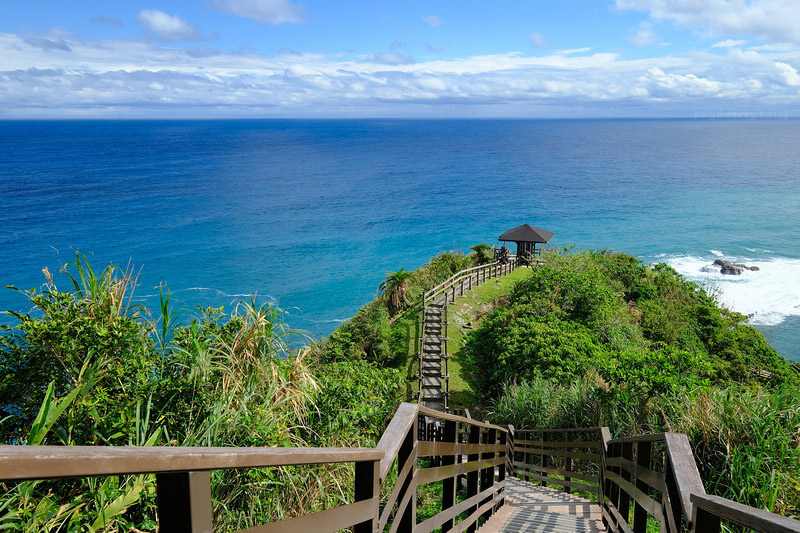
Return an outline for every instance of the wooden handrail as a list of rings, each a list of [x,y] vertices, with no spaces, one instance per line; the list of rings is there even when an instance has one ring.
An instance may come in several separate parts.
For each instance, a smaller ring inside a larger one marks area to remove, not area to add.
[[[376,447],[377,450],[384,452],[384,456],[381,461],[379,477],[383,481],[386,477],[391,467],[397,456],[404,439],[418,419],[418,407],[416,404],[402,403],[399,407]]]
[[[248,468],[319,464],[364,461],[380,461],[384,455],[382,451],[370,448],[323,448],[255,447],[251,448],[217,447],[59,446],[35,446],[13,445],[0,447],[0,480],[9,481],[155,473],[166,473],[241,468]]]
[[[694,527],[692,531],[699,533],[718,533],[721,529],[721,520],[729,521],[758,532],[781,533],[800,533],[800,521],[744,505],[718,496],[708,495],[692,494],[691,500],[694,505],[694,512],[693,519]]]

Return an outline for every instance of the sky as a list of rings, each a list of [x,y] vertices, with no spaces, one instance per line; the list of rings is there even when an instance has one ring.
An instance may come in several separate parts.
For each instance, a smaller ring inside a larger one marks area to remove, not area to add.
[[[747,117],[800,118],[800,0],[561,0],[557,1],[389,0],[385,1],[197,0],[104,1],[2,0],[0,4],[0,119],[75,118],[341,118],[393,117],[416,118]]]

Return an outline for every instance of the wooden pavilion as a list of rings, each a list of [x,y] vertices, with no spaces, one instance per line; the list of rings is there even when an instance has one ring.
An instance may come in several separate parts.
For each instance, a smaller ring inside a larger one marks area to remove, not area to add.
[[[505,242],[509,241],[517,243],[517,257],[523,262],[527,262],[538,254],[536,247],[537,243],[545,244],[555,235],[552,232],[528,225],[524,224],[507,231],[500,236],[498,240]]]

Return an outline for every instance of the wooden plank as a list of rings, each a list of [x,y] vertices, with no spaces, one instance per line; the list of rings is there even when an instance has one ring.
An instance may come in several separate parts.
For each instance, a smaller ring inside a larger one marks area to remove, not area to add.
[[[432,441],[420,441],[418,444],[418,455],[423,457],[445,455],[463,455],[475,453],[492,452],[506,452],[506,447],[502,444],[470,444]]]
[[[590,453],[547,449],[539,448],[534,448],[518,445],[515,441],[515,451],[524,451],[525,453],[532,454],[549,456],[570,457],[595,461],[599,462],[601,458],[600,454],[594,454]]]
[[[536,441],[531,440],[517,439],[517,443],[523,445],[539,447],[570,448],[599,448],[602,446],[602,442],[598,441],[547,441],[542,440]]]
[[[412,468],[416,469],[416,465],[414,461],[406,461],[401,472],[399,472],[397,480],[389,497],[386,502],[383,513],[380,517],[378,530],[382,532],[386,525],[390,516],[395,503],[404,485],[408,481]]]
[[[516,429],[517,434],[534,433],[573,433],[580,432],[595,433],[600,431],[602,429],[599,427],[588,427],[584,428],[576,428],[554,429]]]
[[[521,469],[535,472],[548,473],[553,475],[566,476],[588,482],[598,483],[600,477],[569,470],[545,467],[518,462],[514,462],[514,465]]]
[[[776,533],[800,533],[800,521],[741,504],[715,495],[691,494],[691,501],[694,505],[714,515],[748,528],[761,532]]]
[[[352,526],[356,524],[370,519],[379,502],[379,498],[375,497],[370,499],[317,512],[282,521],[254,527],[239,531],[238,533],[304,533],[309,531],[322,532],[335,532]]]
[[[527,473],[525,475],[534,479],[550,484],[565,486],[574,488],[588,492],[594,493],[598,493],[598,487],[581,483],[551,477],[533,473]]]
[[[496,458],[484,460],[480,459],[458,464],[422,469],[418,470],[417,475],[417,485],[421,485],[430,483],[450,477],[477,471],[488,468],[505,463],[505,457],[496,457]]]
[[[637,464],[634,462],[621,457],[615,457],[611,458],[607,458],[607,466],[617,466],[622,468],[626,471],[630,473],[639,480],[644,482],[651,487],[662,492],[666,490],[666,486],[663,474]]]
[[[396,457],[405,437],[416,421],[419,407],[417,404],[406,403],[402,403],[398,408],[375,449],[385,454],[381,461],[380,470],[380,479],[384,480]]]
[[[628,481],[623,478],[619,475],[610,471],[606,471],[606,476],[620,487],[623,491],[629,495],[647,511],[651,515],[655,517],[660,523],[664,523],[665,518],[661,510],[660,503],[651,498]]]
[[[163,473],[238,468],[247,468],[366,461],[383,459],[383,452],[375,449],[363,448],[277,448],[259,447],[247,448],[225,447],[144,447],[122,446],[37,446],[13,445],[0,447],[0,480],[6,481],[153,473]]]
[[[667,433],[659,433],[655,434],[640,435],[613,439],[607,442],[610,444],[636,443],[638,442],[665,442]]]
[[[670,501],[675,504],[676,496],[684,517],[689,526],[693,515],[692,504],[690,498],[691,494],[705,495],[705,491],[703,483],[700,477],[688,437],[684,434],[674,433],[666,433],[665,437],[667,448],[668,461],[671,468],[668,469],[667,486],[670,487],[670,478],[674,477],[674,488],[678,493],[674,494],[669,490]]]
[[[459,523],[453,531],[456,533],[461,533],[471,527],[480,516],[498,502],[499,493],[495,493],[492,498],[492,500],[480,506],[476,512],[467,517]]]
[[[505,482],[499,483],[460,502],[449,509],[446,512],[442,512],[416,525],[415,533],[429,533],[449,520],[453,519],[457,516],[471,507],[476,505],[480,500],[497,492],[505,486]],[[473,511],[471,515],[479,516],[482,508],[478,507],[478,511]]]
[[[470,419],[456,415],[430,409],[423,406],[419,406],[419,413],[425,415],[439,419],[446,420],[451,420],[484,428],[493,428],[503,432],[508,431],[503,427]]]
[[[621,531],[625,533],[633,533],[633,532],[626,520],[622,516],[619,511],[614,504],[610,502],[606,502],[603,509],[607,509],[610,513],[609,521],[615,525],[618,531]]]

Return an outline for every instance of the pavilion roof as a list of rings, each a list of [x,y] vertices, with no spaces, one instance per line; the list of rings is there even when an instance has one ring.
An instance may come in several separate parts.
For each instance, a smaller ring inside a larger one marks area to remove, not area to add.
[[[523,224],[523,225],[513,228],[500,235],[499,240],[504,241],[521,242],[542,243],[546,243],[555,235],[552,232],[531,226],[527,224]]]

